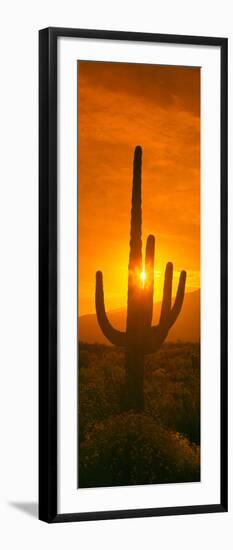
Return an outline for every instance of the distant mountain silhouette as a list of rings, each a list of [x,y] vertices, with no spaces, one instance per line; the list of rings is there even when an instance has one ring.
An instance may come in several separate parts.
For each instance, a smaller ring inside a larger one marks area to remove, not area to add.
[[[183,306],[180,315],[168,334],[166,341],[175,342],[179,340],[182,341],[196,342],[200,340],[200,290],[190,292],[185,294]],[[78,332],[80,341],[90,343],[104,343],[109,345],[109,341],[104,336],[98,325],[95,314],[88,314],[79,317],[78,322]],[[115,328],[122,330],[125,330],[126,315],[126,310],[122,309],[117,309],[108,312],[108,318]],[[153,323],[157,323],[160,313],[161,303],[156,303]]]

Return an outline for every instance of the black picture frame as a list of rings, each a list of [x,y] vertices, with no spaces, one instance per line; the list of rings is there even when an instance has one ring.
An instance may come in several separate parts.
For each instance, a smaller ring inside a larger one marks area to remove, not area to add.
[[[227,63],[228,42],[226,38],[156,34],[110,31],[56,28],[47,28],[39,31],[39,519],[50,523],[62,522],[174,515],[219,512],[226,512],[228,504],[228,420],[227,339],[227,80],[228,76]],[[136,509],[93,512],[58,514],[57,509],[57,343],[57,41],[58,37],[78,37],[103,40],[150,42],[220,47],[221,53],[221,367],[221,451],[221,496],[220,503],[215,504],[142,509]]]

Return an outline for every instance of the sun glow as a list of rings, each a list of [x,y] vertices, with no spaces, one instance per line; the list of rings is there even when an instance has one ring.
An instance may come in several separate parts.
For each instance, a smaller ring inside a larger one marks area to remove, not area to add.
[[[143,289],[145,284],[146,279],[147,275],[146,277],[146,272],[143,270],[140,275],[141,281],[142,281]]]

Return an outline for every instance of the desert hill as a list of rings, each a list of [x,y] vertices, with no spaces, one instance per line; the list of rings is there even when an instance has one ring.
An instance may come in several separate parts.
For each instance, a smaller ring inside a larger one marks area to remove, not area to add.
[[[175,342],[179,341],[196,342],[200,340],[200,290],[191,292],[187,293],[186,292],[181,313],[173,327],[171,328],[166,341]],[[102,343],[109,344],[109,343],[100,330],[95,314],[89,314],[78,317],[78,332],[80,341],[90,343]],[[108,318],[116,329],[125,330],[126,315],[126,310],[122,309],[108,311]],[[158,321],[161,305],[160,303],[155,304],[154,317],[154,324]]]

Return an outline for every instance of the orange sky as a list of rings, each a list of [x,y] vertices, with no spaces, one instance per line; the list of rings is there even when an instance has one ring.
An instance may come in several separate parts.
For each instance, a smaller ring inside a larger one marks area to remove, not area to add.
[[[78,271],[79,315],[94,312],[95,272],[101,270],[104,276],[105,301],[107,310],[125,307],[127,302],[127,276],[132,178],[132,165],[134,149],[138,143],[143,148],[142,173],[143,249],[144,255],[146,238],[151,232],[156,238],[155,275],[155,292],[154,301],[159,301],[161,297],[165,265],[169,260],[174,263],[173,295],[175,293],[180,270],[187,270],[186,292],[200,288],[199,274],[200,266],[200,89],[200,69],[189,68],[109,63],[87,62],[78,62],[78,223],[79,264]]]

